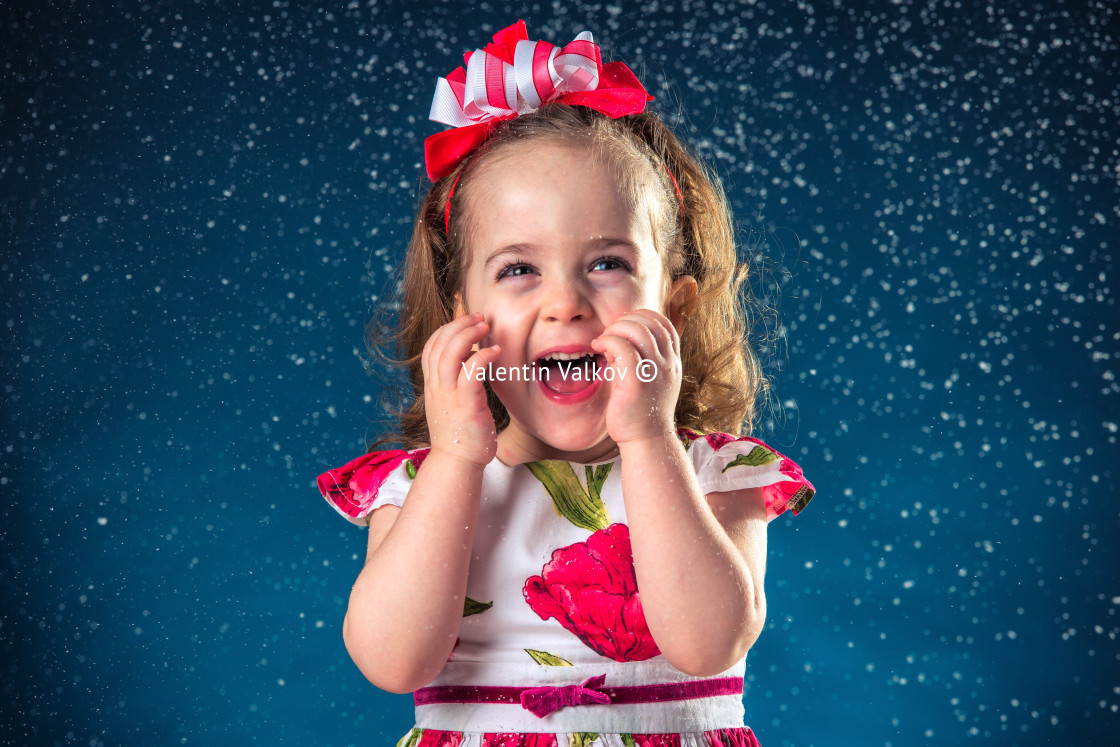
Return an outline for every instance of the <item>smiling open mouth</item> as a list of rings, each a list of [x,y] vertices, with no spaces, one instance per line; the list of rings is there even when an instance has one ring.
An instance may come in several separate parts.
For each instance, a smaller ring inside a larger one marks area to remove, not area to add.
[[[558,394],[569,395],[580,392],[601,379],[601,369],[605,361],[602,355],[594,353],[579,354],[553,353],[543,357],[535,362],[537,369],[537,377],[544,387]]]

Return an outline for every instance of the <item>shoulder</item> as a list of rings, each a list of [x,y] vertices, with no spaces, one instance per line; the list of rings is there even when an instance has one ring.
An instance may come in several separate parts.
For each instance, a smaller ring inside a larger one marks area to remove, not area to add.
[[[317,484],[322,495],[338,512],[352,522],[363,526],[368,524],[368,514],[385,504],[401,505],[411,482],[429,452],[428,448],[410,450],[389,450],[369,452],[335,469],[329,470],[318,477]]]
[[[677,432],[692,460],[701,489],[705,494],[739,491],[751,488],[761,488],[766,500],[768,518],[772,519],[789,509],[798,515],[815,495],[815,489],[805,477],[799,465],[770,446],[755,438],[716,432],[704,433],[680,427]]]

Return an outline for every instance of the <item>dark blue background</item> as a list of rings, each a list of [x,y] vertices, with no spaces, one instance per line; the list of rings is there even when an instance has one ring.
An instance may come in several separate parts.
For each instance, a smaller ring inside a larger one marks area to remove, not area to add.
[[[1117,7],[1112,2],[973,5],[941,2],[664,2],[654,5],[373,4],[228,3],[6,4],[0,12],[0,292],[3,298],[3,402],[0,484],[3,608],[0,614],[0,744],[388,744],[412,724],[409,698],[382,694],[363,679],[344,652],[339,628],[366,537],[334,514],[315,493],[315,475],[354,457],[379,430],[377,403],[386,389],[364,371],[363,329],[401,256],[420,189],[422,139],[441,128],[425,120],[435,80],[499,28],[523,16],[533,37],[562,43],[591,28],[608,58],[630,62],[669,117],[724,175],[749,250],[783,266],[758,284],[782,315],[784,344],[770,352],[774,404],[757,434],[799,461],[820,492],[803,516],[770,525],[769,626],[749,657],[747,715],[764,745],[1058,744],[1113,745],[1120,730],[1117,450],[1119,337],[1114,254],[1120,199]]]

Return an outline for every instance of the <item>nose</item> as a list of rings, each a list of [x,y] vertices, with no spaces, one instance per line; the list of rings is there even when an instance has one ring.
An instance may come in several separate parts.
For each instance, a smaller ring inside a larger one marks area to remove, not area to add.
[[[563,322],[580,321],[589,318],[591,311],[590,301],[584,287],[577,281],[570,278],[555,277],[547,281],[542,289],[542,300],[540,310],[541,318],[547,321],[556,321]]]

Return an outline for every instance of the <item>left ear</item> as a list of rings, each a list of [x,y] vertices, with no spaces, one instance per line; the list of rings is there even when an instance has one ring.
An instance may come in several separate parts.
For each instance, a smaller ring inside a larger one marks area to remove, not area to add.
[[[468,314],[467,308],[461,291],[456,291],[453,296],[453,319],[457,319]],[[480,348],[480,344],[476,343],[471,348],[472,352],[477,352]]]
[[[692,314],[695,308],[698,291],[697,283],[692,276],[686,275],[677,279],[671,287],[667,304],[668,317],[678,333],[682,334],[688,319]]]
[[[458,318],[467,314],[466,306],[463,300],[463,296],[461,291],[456,291],[453,296],[453,319]]]

